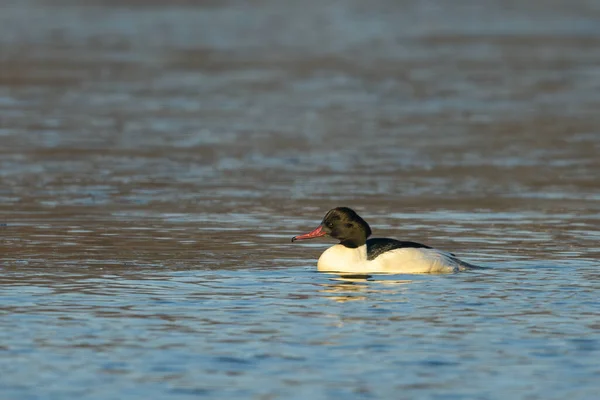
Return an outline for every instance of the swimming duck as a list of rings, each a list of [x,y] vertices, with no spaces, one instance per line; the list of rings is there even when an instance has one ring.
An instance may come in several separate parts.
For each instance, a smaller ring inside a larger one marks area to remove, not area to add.
[[[461,260],[451,253],[435,249],[426,245],[409,241],[401,241],[389,238],[369,238],[372,232],[369,224],[353,210],[346,207],[337,207],[327,212],[319,226],[309,233],[293,237],[292,241],[316,238],[328,235],[340,241],[322,253],[318,260],[317,267],[319,271],[331,272],[365,274],[372,273],[448,273],[461,271],[477,267]]]

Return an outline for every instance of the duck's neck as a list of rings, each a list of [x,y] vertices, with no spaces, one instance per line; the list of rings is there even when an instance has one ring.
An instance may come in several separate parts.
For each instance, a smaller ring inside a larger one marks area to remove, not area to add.
[[[364,265],[367,261],[367,249],[366,244],[353,248],[345,246],[342,244],[336,244],[325,251],[320,257],[318,261],[318,270],[323,271],[352,272],[356,272],[364,270]]]
[[[343,246],[351,249],[355,249],[365,245],[368,237],[367,232],[363,230],[355,230],[350,235],[340,238],[340,242],[339,244]],[[368,229],[368,224],[367,227]]]

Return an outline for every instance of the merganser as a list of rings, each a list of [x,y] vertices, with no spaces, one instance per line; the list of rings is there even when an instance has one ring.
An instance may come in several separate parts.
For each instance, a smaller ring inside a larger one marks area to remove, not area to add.
[[[340,241],[322,253],[318,261],[317,267],[319,271],[365,274],[370,273],[448,273],[461,271],[477,267],[461,260],[451,253],[438,250],[423,244],[386,238],[376,238],[368,239],[372,232],[367,222],[351,209],[346,207],[338,207],[327,212],[320,225],[309,233],[293,237],[292,241],[315,238],[328,235]]]

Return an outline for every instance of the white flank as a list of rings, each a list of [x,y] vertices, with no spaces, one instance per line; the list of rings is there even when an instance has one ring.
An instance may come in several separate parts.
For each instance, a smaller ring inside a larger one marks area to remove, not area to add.
[[[373,260],[367,260],[366,245],[353,249],[348,248],[340,244],[336,244],[325,251],[318,260],[318,271],[365,274],[370,273],[408,273],[412,274],[425,273],[449,273],[467,269],[459,260],[450,254],[436,249],[420,248],[401,248],[388,251],[380,255]]]

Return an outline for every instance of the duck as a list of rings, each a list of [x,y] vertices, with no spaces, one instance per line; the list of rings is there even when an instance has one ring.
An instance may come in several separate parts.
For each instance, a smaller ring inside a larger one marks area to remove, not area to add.
[[[393,274],[453,273],[466,270],[481,268],[461,260],[452,253],[436,249],[421,243],[385,238],[369,238],[372,232],[368,223],[353,210],[347,207],[337,207],[328,211],[317,228],[308,233],[294,236],[292,242],[326,236],[336,239],[340,242],[333,245],[323,252],[317,261],[317,270],[321,272],[327,272],[347,274],[370,274],[374,273]]]

